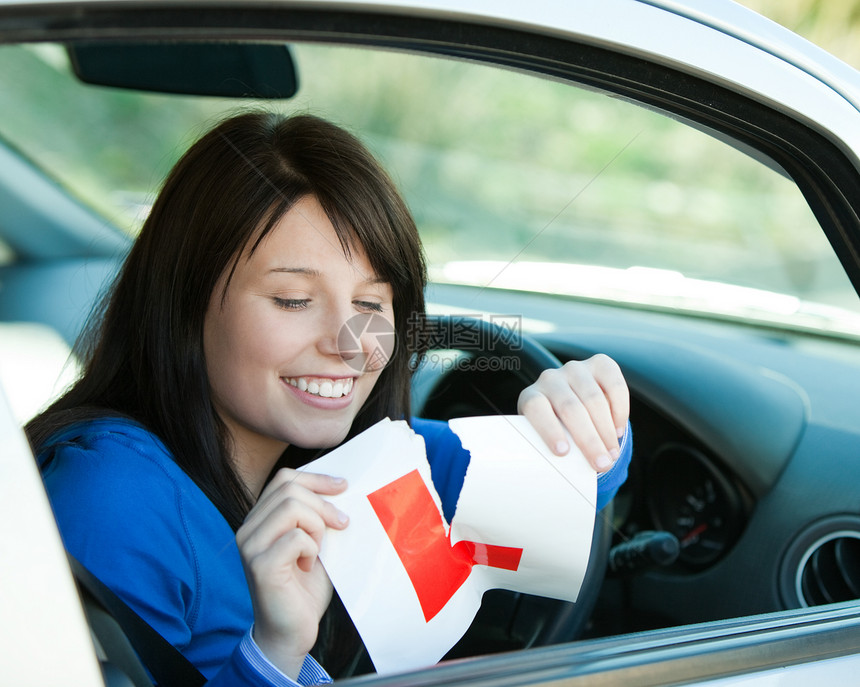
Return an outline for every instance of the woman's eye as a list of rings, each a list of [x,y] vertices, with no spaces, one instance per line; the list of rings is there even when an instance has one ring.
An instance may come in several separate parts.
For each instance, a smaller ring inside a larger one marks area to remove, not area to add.
[[[354,304],[358,307],[365,310],[379,313],[383,312],[383,308],[382,304],[377,302],[363,301],[354,301]]]
[[[274,297],[274,301],[277,306],[286,310],[300,310],[306,308],[309,302],[309,299],[291,299]]]

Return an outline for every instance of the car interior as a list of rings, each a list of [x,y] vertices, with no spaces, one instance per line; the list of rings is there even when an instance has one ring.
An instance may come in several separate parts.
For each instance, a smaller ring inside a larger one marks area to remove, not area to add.
[[[706,81],[585,45],[571,51],[548,39],[541,59],[419,42],[404,51],[394,39],[340,44],[322,35],[289,42],[58,41],[0,45],[0,88],[18,103],[0,125],[0,382],[21,425],[73,380],[78,368],[75,340],[121,262],[166,172],[188,144],[226,113],[250,106],[319,114],[346,126],[362,138],[394,176],[416,218],[430,265],[429,311],[452,332],[456,322],[478,322],[479,337],[432,351],[417,369],[413,389],[414,414],[438,419],[515,412],[518,391],[543,367],[604,352],[619,363],[630,386],[634,453],[628,480],[607,510],[599,514],[583,601],[571,604],[501,591],[489,593],[473,626],[448,657],[456,658],[742,618],[860,599],[860,514],[855,486],[860,480],[860,299],[860,269],[838,237],[842,226],[857,224],[849,197],[860,198],[860,180],[841,150],[804,124]],[[666,532],[679,548],[667,561],[640,555],[628,564],[609,565],[633,542],[646,542]],[[504,36],[475,29],[474,44],[503,43]],[[124,684],[138,670],[131,658],[113,679]],[[103,611],[88,603],[91,623]]]

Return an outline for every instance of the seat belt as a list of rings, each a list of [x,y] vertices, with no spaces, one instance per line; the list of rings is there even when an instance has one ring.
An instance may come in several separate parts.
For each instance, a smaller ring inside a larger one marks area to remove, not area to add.
[[[73,574],[79,584],[119,625],[142,662],[159,687],[202,687],[207,679],[182,654],[74,557],[70,553],[68,557]]]

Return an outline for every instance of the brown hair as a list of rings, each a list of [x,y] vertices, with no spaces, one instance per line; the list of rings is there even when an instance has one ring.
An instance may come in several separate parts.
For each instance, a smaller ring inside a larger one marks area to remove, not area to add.
[[[162,439],[180,465],[216,505],[235,530],[253,503],[229,459],[229,435],[212,404],[203,351],[203,320],[218,279],[225,271],[229,276],[246,247],[252,250],[301,197],[315,195],[326,213],[347,253],[356,246],[362,247],[377,275],[392,285],[397,345],[392,357],[353,425],[349,437],[385,417],[409,419],[410,370],[422,353],[410,326],[424,310],[425,264],[414,220],[388,175],[355,136],[321,118],[253,112],[226,119],[194,144],[171,171],[99,314],[92,321],[79,349],[84,365],[83,377],[62,397],[26,427],[36,451],[49,436],[72,422],[112,413],[136,419]]]

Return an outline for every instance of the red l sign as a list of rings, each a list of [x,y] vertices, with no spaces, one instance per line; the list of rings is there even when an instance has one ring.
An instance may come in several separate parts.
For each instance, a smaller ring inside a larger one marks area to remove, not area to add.
[[[419,599],[426,621],[430,621],[445,605],[465,581],[476,564],[516,571],[523,552],[522,548],[507,547],[464,541],[451,545],[450,534],[446,535],[442,518],[425,483],[417,469],[367,495],[371,504],[401,560]]]

